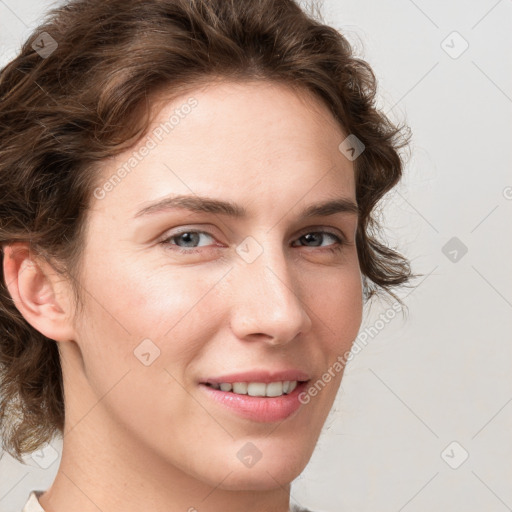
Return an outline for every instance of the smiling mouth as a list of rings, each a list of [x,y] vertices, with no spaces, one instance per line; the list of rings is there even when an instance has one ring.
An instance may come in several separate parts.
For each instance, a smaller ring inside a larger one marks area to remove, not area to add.
[[[278,381],[266,383],[260,382],[245,382],[223,383],[205,383],[205,385],[214,389],[235,394],[259,397],[278,397],[292,393],[300,383],[308,381]]]

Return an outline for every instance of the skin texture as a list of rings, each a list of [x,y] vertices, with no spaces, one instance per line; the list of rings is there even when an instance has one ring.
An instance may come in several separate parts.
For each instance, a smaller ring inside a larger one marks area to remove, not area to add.
[[[155,512],[288,511],[290,482],[300,474],[309,460],[336,395],[343,373],[338,371],[324,389],[283,422],[263,423],[245,419],[209,400],[199,384],[202,378],[246,370],[296,368],[309,372],[314,383],[351,346],[359,330],[362,313],[361,276],[355,242],[357,215],[348,213],[298,220],[302,208],[338,196],[356,201],[353,164],[337,148],[346,135],[320,100],[280,84],[265,82],[225,82],[199,88],[170,102],[162,100],[155,109],[154,129],[192,96],[199,102],[120,183],[90,206],[81,280],[85,305],[83,318],[75,315],[69,282],[57,276],[48,265],[31,259],[24,243],[7,248],[4,267],[11,294],[28,323],[59,344],[63,368],[66,416],[62,461],[55,482],[39,501],[48,512],[88,511],[131,512],[150,509]],[[134,219],[135,212],[168,194],[192,194],[233,201],[249,210],[248,219],[236,219],[218,214],[173,210]],[[235,248],[250,235],[264,251],[250,264],[240,257]],[[161,352],[148,367],[133,352],[148,337]],[[251,468],[241,463],[236,452],[251,441],[263,455]],[[106,180],[133,155],[134,148],[103,164],[102,179]],[[208,232],[191,241],[177,236],[165,245],[159,242],[178,232],[177,227]],[[303,235],[327,230],[347,238],[339,253],[328,251],[338,243],[329,233],[304,240]],[[181,254],[173,249],[198,250],[192,254]]]

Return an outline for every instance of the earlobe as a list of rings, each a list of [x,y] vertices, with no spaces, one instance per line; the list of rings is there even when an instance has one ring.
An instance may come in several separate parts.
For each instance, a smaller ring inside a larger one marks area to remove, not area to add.
[[[16,243],[4,247],[4,259],[3,263],[5,281],[9,292],[17,308],[26,320],[37,330],[47,337],[59,341],[65,341],[74,339],[74,332],[72,327],[69,306],[69,301],[65,300],[65,290],[61,278],[51,268],[47,263],[34,259],[27,243]]]

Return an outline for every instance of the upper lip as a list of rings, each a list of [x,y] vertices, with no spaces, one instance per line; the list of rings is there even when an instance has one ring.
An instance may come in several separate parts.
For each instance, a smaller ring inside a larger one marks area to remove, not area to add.
[[[310,380],[309,374],[301,370],[295,369],[285,369],[271,372],[268,370],[255,370],[233,373],[221,376],[208,378],[201,383],[215,384],[241,382],[256,382],[267,383],[281,381],[306,381]]]

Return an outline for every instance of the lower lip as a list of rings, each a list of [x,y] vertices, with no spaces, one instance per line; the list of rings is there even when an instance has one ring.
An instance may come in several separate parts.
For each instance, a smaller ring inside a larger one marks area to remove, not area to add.
[[[254,421],[263,422],[270,422],[281,421],[287,418],[300,408],[299,394],[306,388],[308,382],[300,382],[290,394],[273,397],[261,397],[238,394],[231,392],[227,392],[202,384],[200,386],[208,395],[212,399],[241,416]]]

